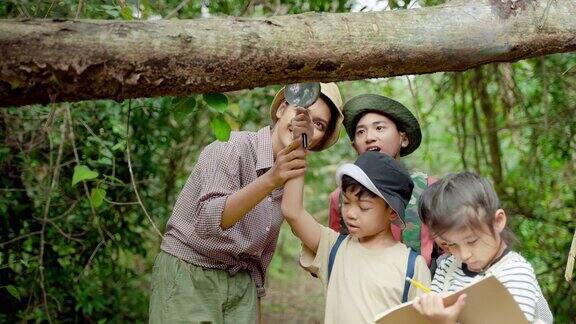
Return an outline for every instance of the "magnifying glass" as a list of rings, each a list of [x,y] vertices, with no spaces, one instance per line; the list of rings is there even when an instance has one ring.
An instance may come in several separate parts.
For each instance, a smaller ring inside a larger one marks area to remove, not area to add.
[[[301,107],[307,109],[314,104],[319,97],[321,89],[320,87],[320,83],[314,82],[308,83],[297,83],[286,85],[284,91],[284,95],[287,102],[291,105],[297,107]],[[303,147],[306,148],[308,147],[308,139],[306,134],[302,134]]]

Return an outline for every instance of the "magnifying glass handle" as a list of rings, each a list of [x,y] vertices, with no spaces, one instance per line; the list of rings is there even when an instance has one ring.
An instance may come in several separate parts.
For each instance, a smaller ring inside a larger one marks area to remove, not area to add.
[[[303,147],[306,148],[308,147],[308,141],[307,134],[303,133],[302,135],[302,139]]]

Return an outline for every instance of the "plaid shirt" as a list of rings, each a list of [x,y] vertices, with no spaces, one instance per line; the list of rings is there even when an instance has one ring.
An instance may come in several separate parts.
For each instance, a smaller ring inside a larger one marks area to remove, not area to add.
[[[271,130],[269,126],[255,132],[233,132],[228,142],[213,142],[203,150],[193,171],[180,194],[166,228],[161,245],[162,250],[192,264],[202,267],[227,270],[231,276],[242,270],[248,270],[256,286],[259,298],[265,295],[264,283],[266,271],[274,253],[283,217],[280,210],[283,188],[274,189],[268,197],[259,203],[233,226],[225,230],[219,226],[227,197],[253,181],[273,166],[273,152],[271,138]]]

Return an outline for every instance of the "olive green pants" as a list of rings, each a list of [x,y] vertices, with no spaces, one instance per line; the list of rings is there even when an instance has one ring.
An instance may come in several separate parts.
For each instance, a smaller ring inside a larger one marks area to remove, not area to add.
[[[256,307],[257,303],[256,288],[248,272],[244,271],[238,273],[234,276],[230,276],[227,271],[223,270],[202,268],[183,261],[161,250],[155,260],[152,277],[152,289],[149,312],[149,320],[150,324],[163,323],[256,323]]]

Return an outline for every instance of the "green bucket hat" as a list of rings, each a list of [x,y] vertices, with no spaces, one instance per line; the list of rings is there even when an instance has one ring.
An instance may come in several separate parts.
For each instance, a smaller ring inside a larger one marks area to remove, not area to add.
[[[354,142],[356,127],[361,117],[366,113],[371,112],[380,113],[393,120],[399,130],[406,133],[409,141],[409,146],[401,148],[400,155],[404,156],[408,155],[418,148],[421,142],[422,136],[420,126],[414,115],[402,104],[394,100],[387,97],[375,94],[363,94],[354,97],[347,101],[343,107],[344,119],[343,123],[350,140]]]

